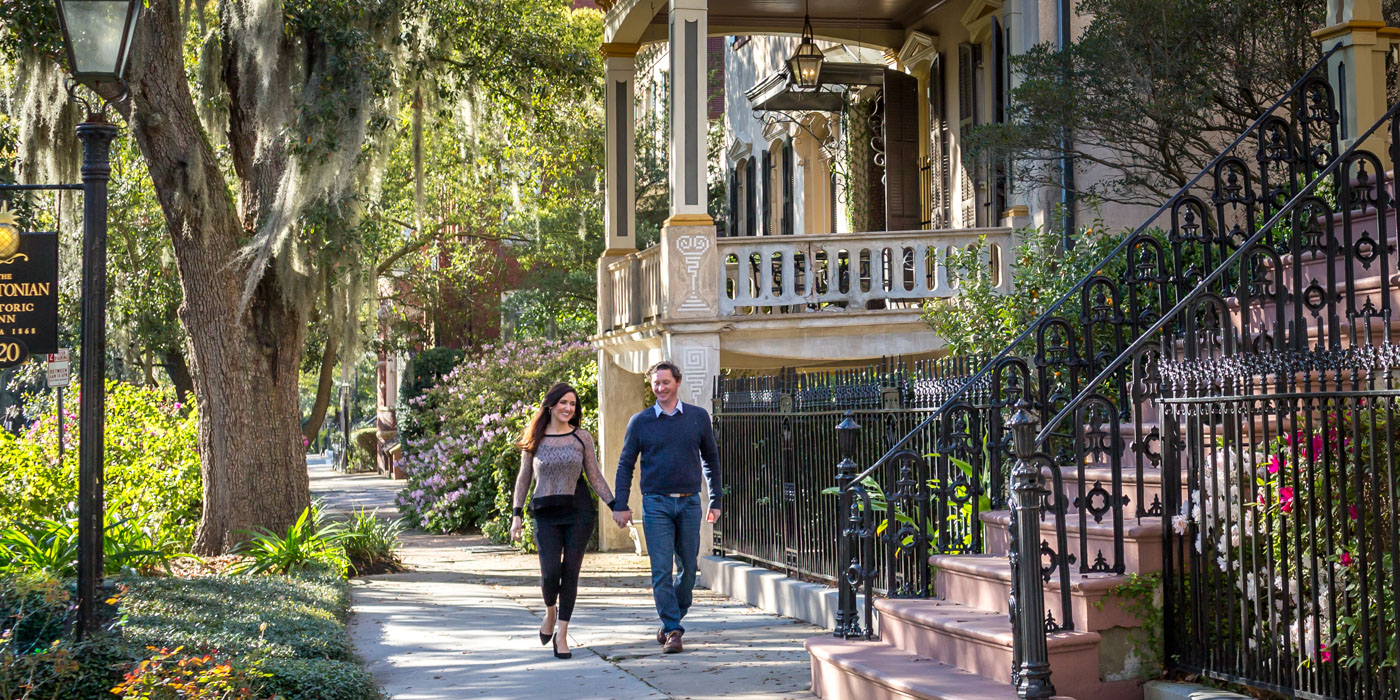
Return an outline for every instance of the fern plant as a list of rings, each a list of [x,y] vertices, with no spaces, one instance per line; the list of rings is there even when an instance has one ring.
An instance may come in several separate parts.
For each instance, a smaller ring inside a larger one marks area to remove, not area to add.
[[[346,535],[343,525],[327,521],[319,504],[313,504],[304,510],[293,524],[281,536],[262,527],[250,532],[244,531],[251,537],[234,551],[246,557],[229,568],[231,574],[270,574],[285,575],[307,570],[328,569],[344,578],[350,566],[344,544]]]

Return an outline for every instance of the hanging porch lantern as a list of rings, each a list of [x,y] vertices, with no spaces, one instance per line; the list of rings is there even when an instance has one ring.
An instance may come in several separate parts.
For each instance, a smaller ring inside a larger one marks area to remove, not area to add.
[[[813,90],[819,87],[821,70],[824,60],[824,55],[820,48],[815,45],[814,34],[810,20],[809,12],[804,12],[804,25],[801,42],[794,53],[788,61],[789,71],[797,87],[802,89]]]
[[[60,27],[72,77],[79,83],[91,87],[103,84],[119,84],[123,82],[138,18],[144,0],[55,0]]]

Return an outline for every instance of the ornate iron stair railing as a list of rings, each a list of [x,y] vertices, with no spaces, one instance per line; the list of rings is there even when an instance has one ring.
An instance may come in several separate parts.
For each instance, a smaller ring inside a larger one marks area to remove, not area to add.
[[[1077,562],[1080,572],[1124,573],[1124,507],[1134,500],[1134,518],[1162,516],[1166,503],[1145,504],[1144,470],[1160,467],[1162,432],[1152,422],[1152,403],[1161,393],[1155,363],[1170,354],[1184,328],[1182,312],[1205,295],[1230,296],[1241,290],[1246,303],[1261,298],[1263,261],[1246,270],[1239,266],[1252,252],[1270,248],[1275,272],[1282,275],[1280,252],[1297,251],[1327,201],[1313,194],[1348,162],[1339,152],[1336,98],[1324,75],[1330,50],[1223,151],[1111,251],[1100,264],[978,371],[938,409],[862,471],[848,458],[838,468],[841,513],[849,513],[839,560],[849,563],[843,580],[837,636],[871,636],[869,603],[862,616],[854,607],[858,587],[867,592],[885,554],[872,551],[875,540],[892,553],[911,550],[910,541],[933,542],[942,523],[917,522],[912,531],[900,506],[930,499],[957,498],[975,527],[983,505],[999,509],[1008,503],[1004,466],[1013,457],[1006,423],[1017,406],[1042,426],[1030,447],[1014,456],[1038,466],[1053,481],[1045,509],[1054,519],[1055,545],[1041,539],[1037,556],[1026,556],[1017,543],[1015,513],[1010,526],[1013,562],[1039,561],[1040,580],[1060,579],[1062,620],[1049,615],[1038,633],[1075,627],[1069,603],[1071,566]],[[937,462],[958,458],[968,479],[959,484],[929,483],[929,458]],[[1108,518],[1113,528],[1113,552],[1090,552],[1088,529]],[[1123,493],[1124,431],[1131,432],[1136,488],[1133,500]],[[1347,198],[1384,172],[1371,156],[1372,177],[1360,169],[1358,188],[1351,185],[1351,171],[1345,169],[1338,189]],[[868,491],[881,483],[897,485],[887,497],[883,528],[877,524]],[[1096,479],[1091,489],[1085,466],[1108,463],[1110,486]],[[1077,514],[1079,556],[1068,551],[1069,512]],[[908,448],[918,437],[937,446],[932,456]],[[1063,468],[1074,468],[1075,499],[1066,494]],[[974,386],[991,398],[977,405],[967,400]],[[960,551],[981,551],[982,543],[976,534]],[[1238,153],[1252,140],[1254,166]],[[1170,215],[1165,232],[1153,228],[1164,215]],[[1209,202],[1197,194],[1208,177]],[[1269,345],[1278,341],[1262,333],[1255,342]],[[1077,318],[1065,313],[1078,300]],[[1301,311],[1292,320],[1303,326]],[[843,432],[859,428],[845,423]]]

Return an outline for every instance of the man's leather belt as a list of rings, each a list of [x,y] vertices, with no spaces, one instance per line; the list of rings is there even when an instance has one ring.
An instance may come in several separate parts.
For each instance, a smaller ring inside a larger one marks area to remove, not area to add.
[[[697,494],[693,493],[670,493],[666,494],[668,497],[677,498],[682,498],[691,496]]]

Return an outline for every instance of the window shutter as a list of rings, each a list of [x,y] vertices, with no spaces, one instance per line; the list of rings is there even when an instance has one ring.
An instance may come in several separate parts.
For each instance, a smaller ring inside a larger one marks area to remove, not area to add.
[[[974,47],[970,44],[958,44],[959,143],[964,145],[970,137],[970,131],[976,123],[976,108],[977,100],[975,74],[976,62]],[[976,190],[970,164],[965,161],[958,163],[960,190],[960,225],[964,227],[972,227],[977,225]]]
[[[794,199],[794,154],[792,144],[790,140],[784,142],[782,153],[782,207],[781,234],[790,235],[794,234],[795,224]]]
[[[761,204],[761,215],[762,227],[757,231],[757,235],[767,235],[771,233],[772,225],[772,205],[773,183],[771,155],[770,151],[765,149],[761,156],[762,183]]]
[[[918,90],[917,79],[905,73],[887,69],[884,74],[884,128],[886,163],[885,172],[885,205],[887,230],[893,231],[918,229],[921,221],[918,120]]]
[[[758,189],[756,173],[755,159],[751,157],[746,160],[746,175],[745,179],[746,189],[746,210],[744,234],[750,236],[757,235],[757,205]]]
[[[930,66],[929,80],[930,168],[930,229],[944,229],[953,227],[951,219],[951,200],[948,119],[945,95],[945,65],[941,54],[935,56]]]
[[[739,168],[736,164],[729,172],[729,214],[728,221],[725,221],[725,235],[739,235]]]

